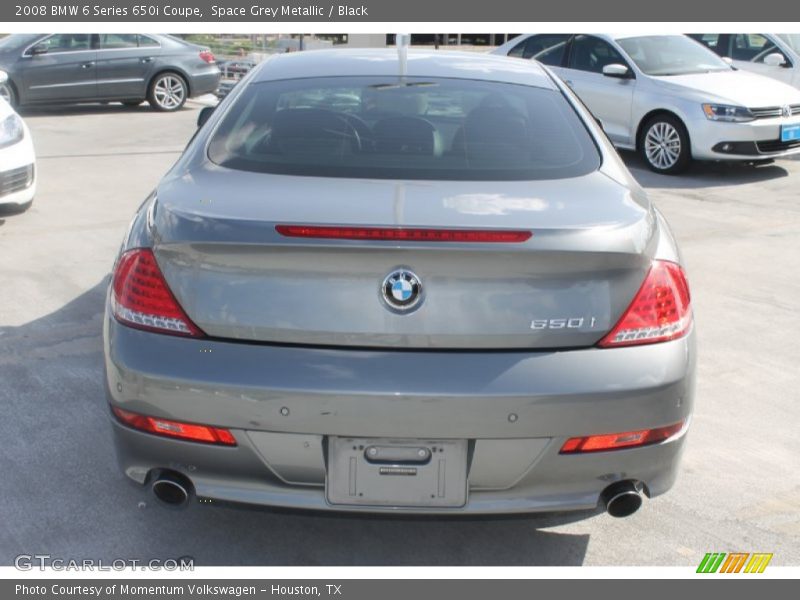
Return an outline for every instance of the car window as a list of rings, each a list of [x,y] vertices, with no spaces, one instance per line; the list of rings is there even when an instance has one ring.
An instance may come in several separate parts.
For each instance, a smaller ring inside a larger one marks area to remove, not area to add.
[[[600,158],[596,145],[576,112],[559,91],[529,86],[460,79],[432,78],[336,77],[298,79],[250,84],[229,108],[207,147],[210,160],[230,169],[260,172],[312,176],[397,179],[470,180],[530,180],[579,176],[599,168]]]
[[[568,68],[597,73],[601,73],[604,66],[611,64],[627,64],[619,52],[604,40],[593,36],[579,35],[574,38],[571,44],[568,64]]]
[[[99,49],[113,49],[136,48],[138,47],[138,38],[137,34],[99,34]]]
[[[146,35],[139,34],[137,35],[139,47],[159,47],[160,45],[158,41]]]
[[[617,39],[617,42],[641,71],[648,75],[655,76],[671,76],[695,73],[732,70],[730,66],[716,54],[687,36],[679,35],[655,35]]]
[[[522,41],[517,44],[508,52],[508,56],[513,57],[522,58],[527,43],[527,39]]]
[[[794,33],[796,34],[778,34],[778,38],[779,37],[792,49],[797,53],[800,54],[800,34]]]
[[[79,51],[91,50],[91,34],[55,34],[50,36],[41,43],[47,44],[48,53]]]
[[[689,34],[690,37],[721,56],[725,56],[727,51],[722,40],[725,38],[720,34],[710,34],[707,33],[703,34]]]
[[[765,36],[760,34],[734,34],[733,38],[731,52],[731,58],[738,60],[759,63],[763,63],[766,56],[775,53],[779,54],[786,60],[788,59],[779,48]]]
[[[534,59],[550,66],[561,66],[566,44],[570,36],[567,34],[544,34],[530,37],[527,41],[522,58]]]

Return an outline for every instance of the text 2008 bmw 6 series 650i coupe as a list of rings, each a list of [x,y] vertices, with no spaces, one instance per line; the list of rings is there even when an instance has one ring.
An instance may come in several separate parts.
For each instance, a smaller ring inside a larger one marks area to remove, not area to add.
[[[134,218],[114,267],[105,320],[105,353],[111,418],[122,471],[170,505],[194,499],[337,511],[467,514],[606,509],[614,516],[627,515],[674,483],[692,409],[695,355],[689,290],[676,245],[665,221],[627,171],[598,126],[571,92],[537,63],[475,54],[338,50],[279,55],[256,67],[215,110]]]

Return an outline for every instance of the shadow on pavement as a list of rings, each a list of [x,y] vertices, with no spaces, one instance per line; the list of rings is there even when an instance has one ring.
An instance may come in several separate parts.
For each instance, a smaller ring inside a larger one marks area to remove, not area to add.
[[[41,553],[64,559],[102,558],[107,563],[116,558],[147,560],[192,556],[199,565],[582,565],[590,536],[555,533],[541,529],[587,516],[583,514],[498,519],[425,519],[356,517],[194,505],[180,512],[159,507],[143,489],[128,481],[118,470],[113,450],[103,385],[101,328],[106,281],[102,281],[55,312],[18,327],[0,327],[0,403],[4,413],[0,423],[0,472],[6,485],[0,486],[0,564],[13,564],[15,555]]]
[[[741,162],[724,162],[696,161],[691,164],[686,172],[679,175],[661,175],[650,170],[638,154],[627,151],[621,151],[620,155],[635,178],[644,188],[681,189],[692,189],[731,186],[753,183],[759,183],[788,176],[788,171],[778,163],[764,164],[756,164]]]

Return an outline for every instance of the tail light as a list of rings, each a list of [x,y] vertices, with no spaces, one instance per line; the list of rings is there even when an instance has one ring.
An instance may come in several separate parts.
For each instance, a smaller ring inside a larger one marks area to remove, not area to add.
[[[118,420],[122,423],[138,430],[157,435],[204,443],[232,446],[237,446],[236,441],[232,433],[226,429],[205,425],[186,423],[138,414],[113,406],[111,410]]]
[[[677,263],[655,260],[652,265],[643,283],[632,302],[614,328],[597,345],[606,348],[663,342],[679,338],[686,334],[692,322],[689,287],[683,269]]]
[[[215,61],[215,57],[213,53],[209,50],[204,50],[199,53],[199,57],[205,62],[212,65]]]
[[[390,227],[346,227],[295,225],[276,225],[277,232],[286,237],[326,239],[393,241],[428,242],[500,243],[521,243],[532,237],[532,231],[518,230],[439,229]]]
[[[203,337],[203,333],[187,316],[171,292],[151,250],[141,248],[128,251],[121,256],[117,264],[113,279],[112,310],[117,320],[132,327],[169,334],[194,337]]]
[[[675,424],[658,428],[607,434],[594,435],[570,438],[562,446],[559,454],[572,454],[605,451],[651,445],[664,441],[678,434],[683,429],[684,421]]]

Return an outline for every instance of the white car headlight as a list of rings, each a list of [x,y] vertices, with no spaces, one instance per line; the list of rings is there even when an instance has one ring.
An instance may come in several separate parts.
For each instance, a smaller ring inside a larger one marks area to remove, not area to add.
[[[15,144],[23,139],[24,133],[23,123],[20,117],[15,113],[0,121],[0,148],[4,148],[11,145]]]
[[[707,103],[702,105],[705,116],[710,120],[728,122],[745,122],[754,120],[754,116],[748,108],[734,105],[714,104]]]

